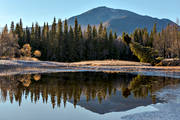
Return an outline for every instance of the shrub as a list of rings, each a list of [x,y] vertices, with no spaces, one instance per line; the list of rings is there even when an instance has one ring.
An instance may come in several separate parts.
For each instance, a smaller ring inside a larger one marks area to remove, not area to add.
[[[35,52],[33,53],[35,57],[41,57],[41,52],[39,50],[35,50],[37,51],[33,51]]]
[[[37,81],[41,79],[41,75],[36,74],[36,75],[33,76],[34,80]]]
[[[25,44],[23,47],[23,49],[22,47],[20,51],[22,56],[25,57],[31,57],[31,48],[30,44]]]
[[[156,62],[156,58],[155,60],[157,52],[152,48],[151,47],[147,47],[143,46],[136,42],[132,42],[131,44],[130,42],[130,48],[134,55],[138,57],[137,58],[141,61],[139,62],[144,62],[151,63],[153,66]]]

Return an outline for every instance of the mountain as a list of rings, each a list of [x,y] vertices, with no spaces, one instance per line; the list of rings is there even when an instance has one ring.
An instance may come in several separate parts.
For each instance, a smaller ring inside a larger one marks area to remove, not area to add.
[[[152,104],[153,104],[153,102],[151,96],[147,96],[146,99],[142,99],[134,98],[133,94],[132,96],[131,94],[128,98],[124,98],[121,93],[121,91],[117,91],[116,94],[117,95],[113,95],[110,97],[108,97],[100,103],[99,102],[97,98],[93,100],[91,100],[87,102],[86,97],[81,97],[80,101],[76,104],[86,109],[95,113],[102,114],[104,114],[112,112],[118,112],[127,111],[136,108],[140,106],[146,106]],[[157,98],[155,103],[160,103],[165,101],[163,101],[158,99]],[[73,103],[73,100],[71,100],[70,103]]]
[[[86,27],[89,24],[98,26],[101,22],[106,26],[108,30],[112,29],[113,31],[119,33],[117,34],[122,34],[122,32],[132,33],[136,28],[147,28],[149,32],[150,31],[152,30],[154,24],[156,23],[157,25],[157,30],[160,31],[164,28],[169,24],[175,24],[175,23],[167,19],[163,19],[153,18],[154,17],[140,15],[126,10],[116,9],[105,7],[97,7],[99,8],[95,8],[88,11],[79,15],[72,17],[68,19],[68,23],[73,26],[75,18],[77,18],[80,25],[81,23],[82,27]]]

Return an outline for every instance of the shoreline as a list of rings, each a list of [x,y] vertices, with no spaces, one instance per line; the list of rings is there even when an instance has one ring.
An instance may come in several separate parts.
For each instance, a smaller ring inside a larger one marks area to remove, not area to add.
[[[0,76],[14,75],[19,74],[33,74],[62,72],[89,72],[97,72],[116,73],[130,73],[146,75],[154,76],[160,76],[173,77],[180,78],[180,66],[151,66],[147,63],[134,62],[128,61],[106,60],[102,61],[89,61],[70,63],[57,62],[43,61],[34,61],[14,60],[0,60]]]
[[[62,63],[58,62],[40,61],[33,61],[11,60],[6,60],[4,61],[0,60],[0,77],[3,76],[13,75],[24,74],[35,74],[46,73],[67,72],[87,72],[85,71],[94,72],[119,73],[128,73],[144,75],[149,76],[159,76],[176,78],[180,78],[180,66],[174,67],[169,66],[165,67],[161,67],[151,66],[147,64],[141,63],[136,62],[132,64],[132,62],[126,61],[117,61],[120,63],[115,65],[111,64],[105,64],[104,66],[104,63],[109,62],[107,61],[98,61],[102,63],[100,64],[93,61],[86,63],[87,64],[81,62],[75,63]],[[166,101],[167,102],[161,103],[152,104],[145,106],[140,106],[136,108],[123,112],[124,114],[123,116],[120,116],[119,112],[116,112],[110,113],[117,117],[117,119],[127,120],[131,119],[136,120],[140,120],[143,118],[144,120],[157,119],[165,119],[164,115],[165,117],[166,115],[167,120],[178,120],[179,116],[178,112],[180,110],[178,106],[180,105],[179,100],[180,100],[180,96],[179,92],[180,88],[180,84],[179,84],[169,88],[167,87],[163,88],[158,91],[154,93],[158,98]],[[109,114],[104,115],[108,117]],[[110,62],[115,62],[113,61],[109,61]]]

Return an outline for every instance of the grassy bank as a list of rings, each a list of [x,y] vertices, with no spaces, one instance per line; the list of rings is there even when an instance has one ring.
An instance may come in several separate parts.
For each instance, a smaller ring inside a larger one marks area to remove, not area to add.
[[[105,72],[113,73],[114,72],[132,72],[136,73],[151,72],[159,72],[160,75],[162,72],[171,73],[175,73],[180,75],[180,66],[151,66],[150,64],[146,63],[135,62],[127,61],[110,60],[96,61],[88,61],[69,63],[56,62],[44,61],[33,61],[15,60],[0,60],[0,76],[6,75],[19,74],[29,74],[42,73],[61,72],[71,72],[86,71]]]

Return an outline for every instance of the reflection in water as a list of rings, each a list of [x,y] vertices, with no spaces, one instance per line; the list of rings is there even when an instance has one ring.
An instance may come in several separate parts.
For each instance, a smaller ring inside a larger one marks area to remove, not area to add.
[[[0,78],[1,101],[5,102],[9,100],[12,104],[15,100],[20,106],[23,98],[25,94],[25,99],[31,98],[31,102],[38,102],[42,97],[43,103],[47,103],[48,99],[50,99],[53,108],[56,106],[60,107],[62,100],[65,107],[67,101],[74,103],[74,107],[81,104],[85,97],[86,103],[98,100],[98,104],[100,104],[104,101],[113,99],[115,96],[121,100],[133,98],[133,101],[135,101],[134,99],[145,99],[149,96],[154,104],[156,102],[156,98],[153,93],[162,88],[168,85],[172,85],[180,83],[179,79],[166,78],[162,77],[152,77],[142,76],[138,75],[138,76],[130,74],[121,74],[113,73],[115,74],[100,73],[85,72],[81,73],[56,73],[52,74],[32,75],[20,75],[1,77]],[[120,94],[124,97],[122,97],[116,94]],[[138,105],[140,103],[134,103]],[[86,105],[81,105],[84,106]]]

